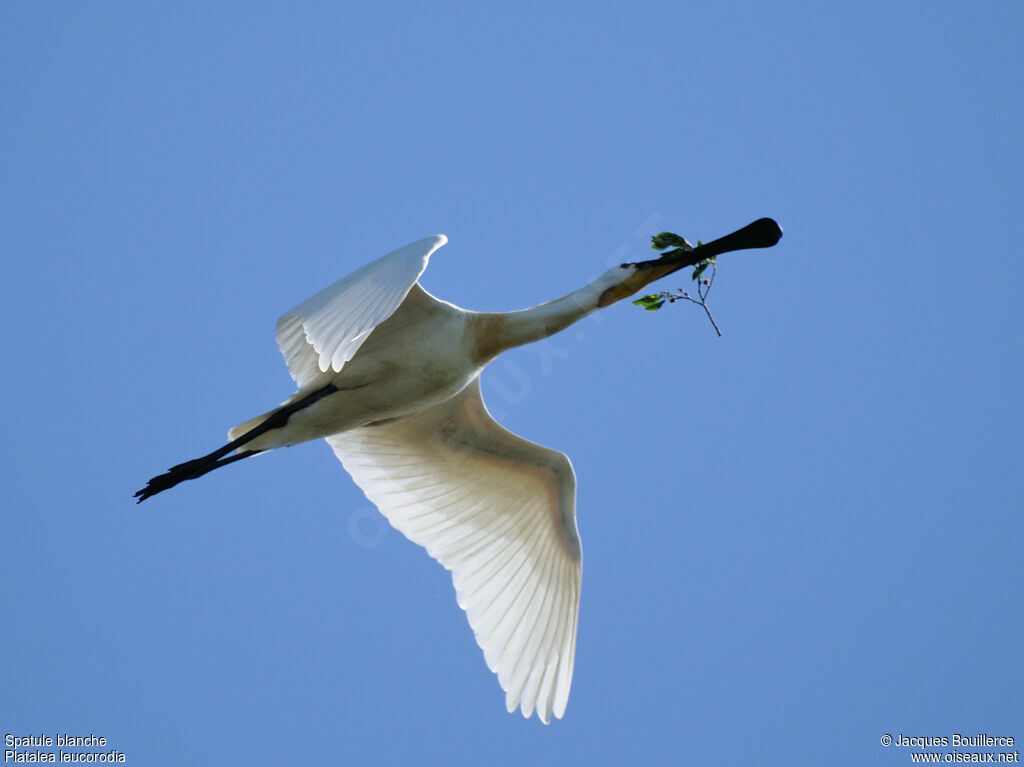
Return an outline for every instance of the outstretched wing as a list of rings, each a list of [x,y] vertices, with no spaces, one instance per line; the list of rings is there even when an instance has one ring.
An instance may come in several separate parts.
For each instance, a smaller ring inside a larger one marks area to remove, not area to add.
[[[368,264],[298,305],[279,319],[276,328],[276,339],[291,374],[300,388],[320,373],[332,369],[337,373],[350,360],[375,327],[386,319],[396,310],[426,267],[430,255],[448,241],[444,235],[435,235],[407,245]]]
[[[581,574],[581,551],[575,517],[575,476],[569,459],[563,454],[521,438],[500,426],[484,408],[477,377],[457,397],[420,414],[391,424],[359,428],[326,438],[345,468],[395,528],[422,547],[452,573],[459,606],[464,609],[490,669],[498,675],[510,713],[519,705],[525,718],[535,710],[545,724],[552,714],[561,719],[567,704],[573,669]]]

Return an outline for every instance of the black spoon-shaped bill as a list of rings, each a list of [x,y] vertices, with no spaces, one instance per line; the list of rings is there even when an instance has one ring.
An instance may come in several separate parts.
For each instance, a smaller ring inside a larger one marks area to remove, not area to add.
[[[727,252],[746,249],[767,248],[775,245],[782,237],[782,229],[772,218],[761,218],[732,233],[689,250],[680,248],[663,254],[660,258],[622,266],[635,266],[642,270],[655,270],[660,273],[658,277],[664,276],[684,267],[697,264],[706,259]]]
[[[701,245],[694,249],[689,255],[700,260],[726,252],[747,249],[765,248],[775,246],[782,236],[782,230],[776,221],[768,217],[759,219],[732,233],[710,242]]]

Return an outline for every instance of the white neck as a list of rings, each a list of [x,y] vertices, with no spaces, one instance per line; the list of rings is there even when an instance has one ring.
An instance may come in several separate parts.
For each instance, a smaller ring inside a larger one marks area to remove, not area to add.
[[[478,347],[486,358],[492,358],[502,351],[539,340],[555,334],[600,308],[599,300],[608,288],[621,284],[632,272],[617,266],[610,269],[593,282],[560,298],[523,310],[499,313],[474,313],[474,323],[478,337]]]

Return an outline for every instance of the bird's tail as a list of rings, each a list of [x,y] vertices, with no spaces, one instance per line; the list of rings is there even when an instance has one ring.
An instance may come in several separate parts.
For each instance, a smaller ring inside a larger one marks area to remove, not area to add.
[[[275,411],[269,411],[232,428],[228,432],[228,440],[233,441],[240,438],[253,430],[273,415]]]

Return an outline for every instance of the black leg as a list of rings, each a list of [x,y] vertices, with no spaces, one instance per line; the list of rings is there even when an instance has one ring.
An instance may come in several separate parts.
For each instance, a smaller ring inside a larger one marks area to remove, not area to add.
[[[261,435],[285,425],[292,414],[313,404],[328,395],[338,391],[334,384],[329,384],[296,402],[278,409],[257,426],[236,439],[205,456],[174,466],[165,473],[149,480],[145,488],[135,493],[138,503],[181,482],[199,477],[213,470],[263,451],[257,450],[245,451],[234,456],[224,457]]]
[[[149,480],[146,487],[134,494],[139,504],[153,495],[168,489],[186,480],[194,479],[218,468],[262,452],[256,449],[255,451],[246,451],[226,458],[212,459],[205,457],[184,463],[177,466],[165,473]]]

